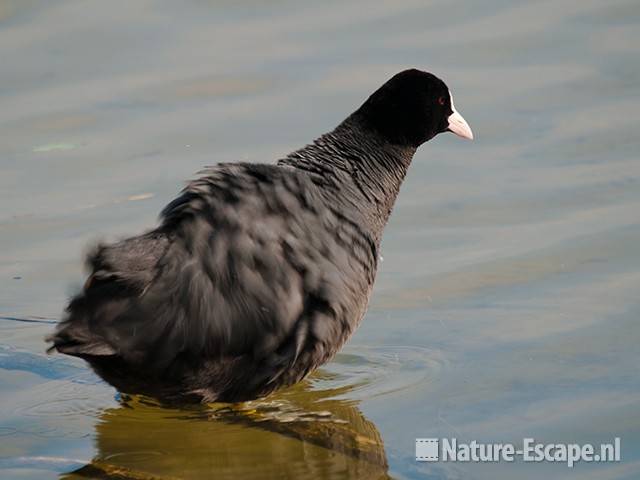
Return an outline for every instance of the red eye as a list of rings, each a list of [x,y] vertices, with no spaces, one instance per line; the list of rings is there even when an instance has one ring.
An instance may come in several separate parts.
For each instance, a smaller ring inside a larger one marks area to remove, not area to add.
[[[445,105],[446,101],[446,98],[444,96],[440,96],[438,99],[438,104],[441,105]]]

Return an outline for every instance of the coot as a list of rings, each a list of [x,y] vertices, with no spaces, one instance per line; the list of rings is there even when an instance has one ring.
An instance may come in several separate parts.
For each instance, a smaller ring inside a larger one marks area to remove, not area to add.
[[[273,164],[227,163],[209,167],[163,210],[158,228],[110,245],[100,245],[87,258],[91,273],[82,292],[72,299],[54,333],[48,338],[54,350],[85,359],[100,376],[122,392],[147,394],[165,401],[182,402],[242,401],[264,396],[278,388],[297,382],[333,357],[358,326],[366,310],[376,273],[381,237],[401,185],[416,149],[439,133],[449,131],[469,140],[473,137],[470,127],[456,110],[449,90],[443,81],[429,73],[413,69],[396,74],[365,101],[363,105],[330,132]]]

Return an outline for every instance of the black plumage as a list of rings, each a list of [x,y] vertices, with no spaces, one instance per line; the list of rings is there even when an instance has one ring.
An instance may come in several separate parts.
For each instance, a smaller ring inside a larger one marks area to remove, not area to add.
[[[274,164],[220,164],[208,168],[162,211],[160,226],[145,234],[110,245],[101,245],[88,257],[91,274],[82,292],[69,303],[66,316],[49,339],[57,351],[86,359],[98,374],[121,391],[146,394],[170,401],[241,401],[263,396],[277,388],[297,382],[336,353],[353,332],[364,315],[375,277],[382,232],[417,146],[446,129],[470,138],[470,129],[455,110],[447,86],[433,75],[410,69],[393,77],[336,129]]]

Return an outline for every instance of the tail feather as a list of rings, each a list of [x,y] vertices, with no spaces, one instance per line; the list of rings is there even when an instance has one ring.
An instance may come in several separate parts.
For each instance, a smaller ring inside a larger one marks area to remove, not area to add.
[[[87,307],[87,293],[82,293],[72,300],[67,309],[67,318],[60,322],[53,334],[47,337],[46,341],[53,343],[46,352],[51,353],[55,350],[61,353],[79,357],[94,356],[101,356],[116,355],[116,349],[104,340],[90,331],[89,326],[91,312]]]
[[[84,319],[78,320],[78,316],[74,317],[72,313],[68,320],[61,323],[53,334],[47,337],[45,341],[53,343],[47,350],[47,353],[53,353],[54,350],[64,354],[81,357],[92,356],[108,356],[117,354],[115,348],[102,339],[91,334]]]
[[[61,353],[87,358],[92,356],[99,357],[118,355],[117,335],[110,334],[109,330],[118,319],[130,312],[134,312],[137,304],[137,299],[153,279],[156,264],[168,246],[168,239],[156,230],[140,236],[127,239],[112,245],[98,245],[89,256],[87,262],[92,272],[83,289],[69,304],[66,317],[58,325],[55,332],[46,339],[51,345],[48,352],[56,350]]]

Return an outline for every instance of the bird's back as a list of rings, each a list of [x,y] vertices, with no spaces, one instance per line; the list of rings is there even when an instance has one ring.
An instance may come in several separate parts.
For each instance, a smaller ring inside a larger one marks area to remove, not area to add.
[[[84,291],[70,302],[68,314],[51,340],[59,351],[85,358],[106,380],[122,390],[146,393],[164,398],[192,397],[209,401],[252,398],[298,380],[334,354],[357,326],[365,310],[376,270],[376,244],[356,210],[325,194],[305,173],[286,166],[251,164],[222,164],[208,169],[164,209],[159,229],[109,246],[101,246],[90,258],[92,274]]]

